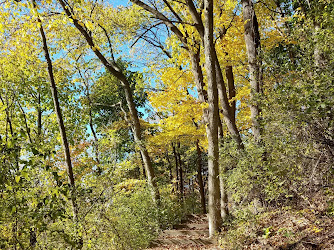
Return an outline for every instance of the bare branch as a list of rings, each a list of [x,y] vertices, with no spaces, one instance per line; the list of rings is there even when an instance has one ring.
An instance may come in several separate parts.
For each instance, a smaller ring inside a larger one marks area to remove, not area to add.
[[[140,36],[136,38],[136,39],[130,47],[132,48],[144,35],[150,31],[151,31],[152,28],[156,27],[161,24],[163,24],[163,22],[159,22],[155,24],[146,29]]]

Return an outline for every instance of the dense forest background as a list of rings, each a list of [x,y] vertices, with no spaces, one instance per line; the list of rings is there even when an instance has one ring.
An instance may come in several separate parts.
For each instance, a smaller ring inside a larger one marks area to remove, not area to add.
[[[276,240],[276,246],[296,242],[308,234],[326,235],[334,214],[333,168],[334,164],[334,51],[334,3],[330,0],[148,0],[113,1],[87,0],[3,0],[0,6],[0,249],[139,249],[147,247],[160,231],[170,227],[190,213],[208,213],[210,237],[218,237],[218,242],[223,249],[241,249],[258,237]],[[284,225],[284,219],[291,222],[295,226]]]

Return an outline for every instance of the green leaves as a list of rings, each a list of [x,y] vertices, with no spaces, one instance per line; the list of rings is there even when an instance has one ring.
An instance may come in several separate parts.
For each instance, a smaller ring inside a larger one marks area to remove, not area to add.
[[[22,176],[19,175],[15,176],[15,180],[17,184],[20,180],[22,178],[20,177]]]

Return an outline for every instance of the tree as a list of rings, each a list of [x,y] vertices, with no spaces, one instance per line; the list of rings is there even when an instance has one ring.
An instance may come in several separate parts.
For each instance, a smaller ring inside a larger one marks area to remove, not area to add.
[[[74,25],[82,35],[97,57],[110,73],[116,77],[120,82],[124,89],[125,95],[131,118],[131,125],[133,132],[135,140],[140,149],[141,155],[143,159],[146,171],[147,178],[150,185],[152,189],[152,194],[157,203],[159,199],[159,191],[156,183],[154,171],[151,160],[148,153],[146,148],[142,140],[141,127],[138,116],[138,113],[135,106],[129,82],[126,76],[115,60],[109,61],[101,52],[96,46],[90,31],[81,21],[77,19],[75,15],[74,10],[69,4],[61,0],[59,2],[67,16],[72,21]]]
[[[47,64],[51,90],[54,106],[55,111],[57,116],[57,119],[62,140],[65,158],[67,169],[67,173],[69,181],[71,197],[71,201],[73,209],[73,219],[75,224],[78,225],[78,207],[76,199],[76,190],[73,171],[72,167],[72,163],[69,146],[68,142],[62,114],[58,97],[58,93],[54,75],[52,61],[50,56],[47,42],[43,27],[42,21],[38,15],[36,1],[32,0],[33,10],[37,15],[36,17],[39,25],[39,29],[42,41],[45,58]],[[79,236],[76,244],[78,248],[82,248],[83,244],[82,238]]]
[[[262,92],[262,74],[261,63],[262,65],[261,56],[261,44],[260,39],[259,26],[256,14],[254,8],[252,0],[242,0],[243,14],[245,34],[245,40],[247,51],[248,58],[249,74],[251,89],[251,104],[250,104],[252,124],[253,124],[252,129],[254,136],[255,141],[260,141],[261,131],[261,126],[260,122],[261,118],[261,110],[259,106],[259,99]]]

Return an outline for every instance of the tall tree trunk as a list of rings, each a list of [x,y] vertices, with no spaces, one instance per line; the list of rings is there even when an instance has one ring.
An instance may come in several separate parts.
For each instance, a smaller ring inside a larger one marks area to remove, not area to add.
[[[130,87],[129,82],[124,80],[125,85],[124,83],[123,85],[125,92],[127,102],[132,120],[133,126],[133,131],[134,137],[136,144],[140,146],[140,151],[144,164],[146,172],[146,176],[149,184],[151,187],[152,195],[154,200],[159,204],[160,196],[158,188],[155,177],[155,175],[151,159],[146,148],[142,139],[141,130],[141,126],[139,120],[137,111],[134,103],[133,98]]]
[[[78,208],[76,200],[76,192],[74,176],[73,172],[71,159],[69,145],[67,139],[66,130],[64,125],[63,118],[58,97],[58,93],[54,77],[52,61],[49,52],[47,42],[42,23],[41,19],[38,16],[39,29],[43,45],[43,48],[48,68],[48,72],[50,81],[50,85],[53,101],[58,123],[62,141],[65,156],[65,160],[67,168],[67,173],[69,181],[70,189],[71,200],[73,211],[73,220],[76,226],[76,230],[78,230]],[[83,241],[81,236],[76,231],[76,240],[75,238],[76,247],[80,250],[83,246]],[[33,6],[37,13],[37,8],[35,0],[32,0]]]
[[[251,91],[251,101],[250,105],[252,124],[252,129],[255,141],[260,143],[261,137],[261,133],[260,118],[261,112],[258,99],[262,93],[262,77],[261,66],[262,62],[260,56],[261,45],[260,44],[260,35],[259,30],[258,23],[252,0],[242,0],[243,14],[244,25],[245,33],[244,37],[245,37],[246,48],[248,57],[249,72]]]
[[[223,162],[219,162],[219,174],[220,192],[220,198],[221,210],[220,208],[221,213],[221,217],[223,221],[226,219],[229,212],[227,204],[227,199],[228,199],[226,187],[225,183],[224,176],[226,173],[226,168],[223,164]],[[221,133],[223,135],[218,134],[219,141],[222,145],[224,143],[224,139],[223,132],[222,130]]]
[[[45,55],[45,59],[47,63],[50,85],[54,106],[55,111],[57,118],[59,129],[61,135],[64,152],[67,169],[67,173],[69,181],[71,194],[71,199],[73,210],[73,218],[76,223],[77,221],[78,211],[78,207],[76,201],[75,187],[75,183],[70,153],[69,145],[67,139],[66,130],[64,125],[63,118],[58,97],[58,93],[54,77],[53,70],[53,66],[51,58],[49,52],[46,38],[41,20],[38,17],[39,29],[43,46],[43,50]],[[32,0],[33,5],[36,11],[37,10],[36,1]]]
[[[217,123],[211,123],[218,118],[218,98],[215,74],[219,77],[219,81],[223,84],[223,78],[219,63],[213,43],[213,2],[204,1],[206,25],[204,27],[201,17],[201,13],[198,12],[192,0],[186,0],[185,4],[186,4],[193,19],[196,28],[202,40],[203,45],[206,50],[205,55],[207,64],[209,57],[213,57],[210,62],[211,65],[206,64],[209,84],[208,88],[209,92],[214,93],[209,98],[204,88],[203,74],[202,69],[199,63],[200,49],[194,52],[192,47],[190,49],[187,41],[188,37],[181,32],[174,24],[172,21],[154,7],[152,7],[139,0],[130,0],[134,3],[152,14],[170,28],[180,41],[188,52],[191,62],[192,71],[198,92],[201,103],[208,100],[209,105],[209,109],[203,111],[204,122],[210,126],[207,129],[208,138],[215,138],[216,141],[209,141],[209,156],[213,154],[217,155],[217,159],[213,160],[214,157],[209,158],[209,173],[216,174],[218,175],[218,143],[218,135],[215,131],[218,127]],[[223,97],[222,101],[224,118],[232,138],[236,141],[239,148],[243,149],[242,141],[238,130],[230,115],[230,108],[227,97],[225,85],[221,84],[222,88]],[[166,5],[177,19],[181,19],[175,12],[169,4]],[[217,230],[217,224],[212,224],[211,236],[213,231]],[[217,95],[216,100],[216,104],[213,104],[212,99],[213,95]],[[219,180],[212,178],[217,182],[213,185],[219,185]],[[210,117],[210,110],[211,108],[211,112],[217,112]],[[210,172],[213,168],[216,166],[215,171],[217,172]],[[220,208],[217,204],[216,212],[220,210]],[[216,111],[212,110],[213,106],[217,109]],[[209,212],[210,210],[210,200],[209,202]],[[214,161],[217,163],[210,164]],[[213,121],[211,117],[215,117]],[[219,189],[215,190],[219,193]],[[214,219],[214,215],[210,220]],[[217,198],[219,201],[219,194]],[[207,28],[211,29],[210,32]],[[211,187],[210,190],[214,190]]]
[[[177,159],[179,163],[178,162],[179,168],[179,183],[180,197],[182,201],[184,197],[184,188],[183,171],[183,163],[181,159],[180,148],[180,143],[178,142]]]
[[[219,113],[218,102],[218,92],[216,79],[215,58],[215,51],[213,41],[213,0],[204,0],[204,14],[205,18],[204,29],[204,44],[205,66],[207,74],[208,84],[208,105],[209,103],[208,114],[209,122],[207,126],[208,148],[208,172],[209,176],[208,185],[208,198],[209,220],[209,231],[210,237],[214,236],[219,230],[221,224],[220,203],[220,188],[218,174],[219,176],[219,166],[218,162],[219,156],[218,133],[218,117]]]
[[[197,159],[197,177],[199,186],[201,205],[203,215],[204,214],[206,214],[206,209],[205,192],[204,187],[202,175],[202,154],[201,150],[199,146],[199,142],[197,139],[196,143]]]
[[[233,69],[231,65],[225,67],[225,71],[227,80],[228,91],[229,97],[228,95],[229,99],[230,100],[234,98],[236,94],[234,78],[233,71]],[[235,123],[236,117],[236,102],[235,100],[231,102],[230,101],[231,111],[231,117],[234,123]]]
[[[129,82],[124,74],[115,61],[109,61],[100,51],[95,45],[93,38],[91,34],[86,26],[81,24],[77,18],[73,15],[73,11],[71,7],[63,0],[58,0],[64,11],[68,17],[72,20],[74,25],[80,32],[84,37],[87,43],[92,49],[96,56],[111,74],[113,75],[120,81],[125,93],[126,100],[129,111],[130,112],[132,129],[134,137],[135,143],[139,146],[141,155],[142,156],[145,167],[148,184],[150,185],[153,199],[159,204],[160,196],[157,184],[153,167],[152,162],[142,138],[140,121],[138,116]]]
[[[179,163],[177,154],[175,145],[172,143],[173,152],[175,164],[176,178],[176,190],[179,191],[180,191],[179,186]]]

